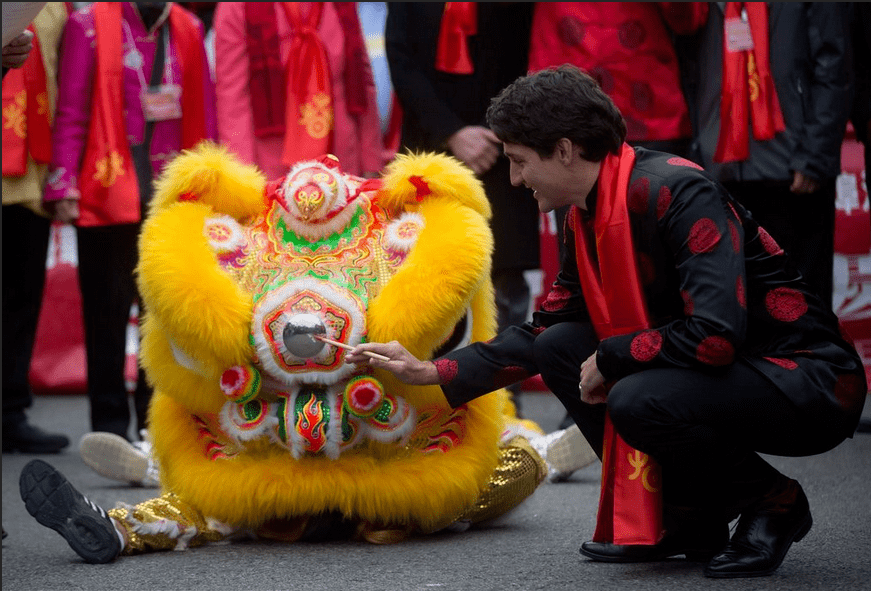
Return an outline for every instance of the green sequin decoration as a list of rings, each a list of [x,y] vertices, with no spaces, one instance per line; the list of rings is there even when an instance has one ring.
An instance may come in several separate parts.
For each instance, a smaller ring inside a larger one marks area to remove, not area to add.
[[[249,400],[243,407],[243,413],[247,421],[253,421],[257,419],[263,411],[262,406],[260,400]]]

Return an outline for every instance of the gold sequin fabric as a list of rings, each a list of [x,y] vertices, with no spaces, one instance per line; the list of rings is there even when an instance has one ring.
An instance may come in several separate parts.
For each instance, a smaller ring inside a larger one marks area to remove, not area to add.
[[[514,508],[533,493],[546,477],[548,469],[544,460],[530,445],[524,437],[515,437],[501,448],[498,466],[491,476],[489,481],[475,503],[459,517],[457,521],[481,522],[497,518]]]
[[[122,554],[128,555],[157,550],[182,549],[222,540],[233,531],[209,521],[197,510],[172,493],[166,493],[159,497],[145,501],[133,507],[122,505],[108,511],[109,516],[115,519],[126,530],[127,542]]]

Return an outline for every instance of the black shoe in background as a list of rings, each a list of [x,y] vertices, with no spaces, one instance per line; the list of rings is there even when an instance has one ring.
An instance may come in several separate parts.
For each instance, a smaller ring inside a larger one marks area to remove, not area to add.
[[[115,559],[122,550],[118,532],[112,520],[103,509],[76,490],[63,475],[43,460],[31,460],[22,470],[19,481],[20,494],[27,510],[39,523],[60,533],[76,553],[89,563],[106,563]]]
[[[70,441],[65,435],[49,433],[31,424],[27,420],[3,425],[2,442],[2,450],[4,454],[15,451],[33,454],[53,454],[58,453],[69,445]]]

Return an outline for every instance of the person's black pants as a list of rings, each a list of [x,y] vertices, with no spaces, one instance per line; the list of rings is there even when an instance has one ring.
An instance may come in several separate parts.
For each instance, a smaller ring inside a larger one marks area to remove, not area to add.
[[[758,455],[803,456],[822,453],[836,446],[844,438],[820,432],[812,418],[802,413],[776,386],[746,363],[739,361],[716,375],[680,368],[656,369],[633,374],[617,381],[610,389],[606,406],[616,430],[628,444],[656,459],[662,468],[664,502],[669,505],[718,511],[725,510],[731,516],[760,498],[782,479],[782,475]],[[595,351],[597,340],[590,324],[564,323],[547,329],[535,340],[535,355],[543,380],[560,400],[600,457],[606,404],[588,405],[580,401],[578,387],[581,363]]]
[[[46,270],[46,261],[51,221],[20,205],[4,205],[2,211],[2,250],[3,276],[2,299],[2,396],[4,425],[19,423],[25,419],[25,409],[31,405],[32,399],[28,377],[43,294]]]
[[[138,260],[138,240],[141,223],[97,227],[81,227],[77,228],[79,276],[82,297],[91,421],[93,431],[107,431],[128,438],[131,415],[125,379],[126,337],[131,306],[138,296],[134,273]],[[134,398],[137,431],[146,427],[147,411],[152,392],[140,367]],[[140,299],[140,318],[145,311]]]

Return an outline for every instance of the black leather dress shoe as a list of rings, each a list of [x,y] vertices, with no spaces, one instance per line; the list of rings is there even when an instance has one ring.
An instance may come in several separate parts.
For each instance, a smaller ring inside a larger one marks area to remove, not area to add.
[[[742,514],[734,534],[724,550],[713,558],[704,571],[705,576],[716,578],[731,578],[765,576],[772,574],[781,564],[792,543],[799,541],[811,530],[812,519],[807,498],[799,484],[791,479],[785,490],[772,498],[766,499],[758,505]]]
[[[2,443],[2,453],[17,451],[24,453],[41,454],[48,454],[57,453],[70,444],[69,440],[65,435],[48,433],[24,420],[23,422],[3,426]]]
[[[685,530],[679,530],[674,533],[666,533],[660,543],[655,545],[623,545],[590,541],[583,543],[580,549],[581,554],[595,561],[618,563],[631,563],[661,561],[675,556],[684,555],[687,560],[694,562],[707,562],[724,548],[729,538],[728,524],[723,523],[715,527],[690,533]]]

